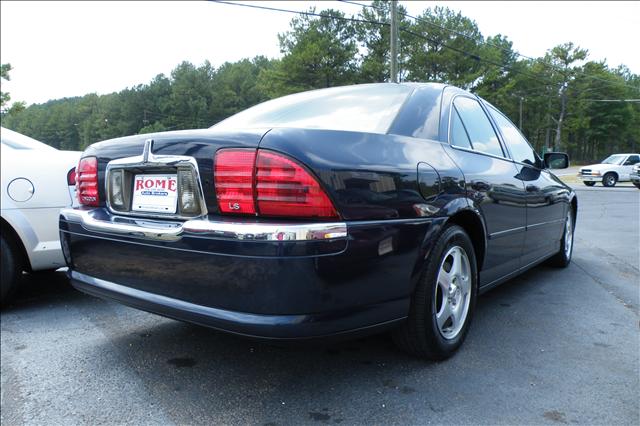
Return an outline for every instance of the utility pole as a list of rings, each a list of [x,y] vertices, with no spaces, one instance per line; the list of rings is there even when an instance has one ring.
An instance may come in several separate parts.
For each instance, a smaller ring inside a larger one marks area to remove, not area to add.
[[[520,96],[519,99],[520,99],[519,106],[519,125],[520,131],[523,131],[523,126],[522,128],[523,122],[523,103],[524,97]]]
[[[391,21],[390,30],[390,78],[391,82],[396,83],[398,82],[398,78],[397,61],[398,34],[397,27],[397,0],[392,0],[391,3],[390,14],[391,12],[390,23]]]

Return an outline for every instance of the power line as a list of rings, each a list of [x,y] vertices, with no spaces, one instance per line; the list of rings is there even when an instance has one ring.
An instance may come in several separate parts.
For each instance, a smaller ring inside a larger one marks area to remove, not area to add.
[[[334,19],[346,21],[355,22],[374,24],[389,26],[391,24],[376,21],[372,21],[364,19],[349,17],[330,15],[307,11],[298,11],[287,9],[278,8],[267,6],[260,6],[252,4],[231,2],[232,1],[216,0],[208,0],[214,3],[231,5],[259,9],[274,11],[304,15],[309,16],[313,16]]]
[[[640,99],[587,99],[582,101],[591,102],[625,102],[636,103],[640,103]]]
[[[471,53],[461,49],[437,42],[436,40],[415,32],[404,28],[400,28],[401,31],[432,43],[437,44],[471,58],[477,61],[484,62],[491,65],[496,66],[502,69],[526,76],[536,81],[545,85],[554,85],[555,83],[539,77],[534,74],[513,69],[513,68],[507,65],[498,63],[479,56],[479,55]]]
[[[532,79],[547,85],[553,85],[556,84],[547,80],[542,80],[533,74],[515,70],[509,66],[491,61],[476,54],[442,43],[440,43],[433,39],[404,28],[398,28],[398,30],[430,42],[459,53],[469,57],[477,61],[483,62],[520,74],[527,76]],[[264,6],[260,6],[252,4],[240,3],[218,0],[213,0],[214,3],[238,6],[289,13],[298,14],[344,20],[355,22],[360,22],[383,26],[390,26],[389,23],[364,19],[341,17],[342,16],[329,15],[312,12],[308,12]]]
[[[427,21],[427,20],[409,15],[408,13],[398,12],[400,14],[404,16],[426,24],[455,34],[462,37],[475,41],[474,39],[467,35],[461,32],[441,26],[432,22]],[[526,58],[530,60],[534,60],[534,58],[526,56],[512,50],[506,49],[494,43],[489,42],[485,41],[483,43],[501,50],[506,53],[513,54]],[[336,0],[343,3],[350,4],[373,9],[383,12],[387,12],[384,9],[370,4],[364,4],[349,0]]]
[[[425,19],[410,15],[399,11],[398,13],[406,17],[426,24],[468,39],[468,40],[477,41],[468,35],[458,31],[436,24]],[[537,59],[514,50],[510,50],[489,41],[482,41],[481,43],[498,49],[505,53],[512,54],[521,57],[530,61],[536,61]],[[623,86],[630,89],[640,91],[640,89],[623,82],[612,81],[590,75],[585,75],[584,77],[605,82],[611,85],[616,85]],[[369,8],[380,11],[385,12],[387,11],[385,9],[369,4],[364,4],[349,0],[336,0],[345,3],[355,5],[365,8]],[[548,68],[558,72],[564,73],[564,70],[551,64],[544,62],[537,62]]]

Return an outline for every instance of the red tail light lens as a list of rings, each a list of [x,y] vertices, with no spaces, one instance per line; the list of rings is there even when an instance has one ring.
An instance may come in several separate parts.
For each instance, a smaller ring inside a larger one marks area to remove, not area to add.
[[[329,219],[338,218],[338,214],[329,198],[317,181],[304,167],[284,155],[262,150],[234,149],[224,149],[216,154],[214,170],[216,191],[219,206],[221,213],[246,214],[265,216],[317,218]]]
[[[309,174],[301,165],[279,154],[259,150],[256,165],[256,198],[259,215],[270,216],[309,217],[334,218],[338,217],[336,210],[326,194],[314,177]]]
[[[216,155],[214,170],[216,194],[218,201],[220,211],[224,213],[247,214],[256,214],[253,196],[253,173],[255,162],[256,150],[244,150],[228,149],[218,151]]]
[[[67,180],[68,186],[75,186],[76,184],[76,169],[75,167],[71,169],[70,169],[67,174]]]
[[[86,157],[81,159],[76,170],[76,187],[79,203],[88,206],[99,206],[98,181],[98,176],[97,157]]]

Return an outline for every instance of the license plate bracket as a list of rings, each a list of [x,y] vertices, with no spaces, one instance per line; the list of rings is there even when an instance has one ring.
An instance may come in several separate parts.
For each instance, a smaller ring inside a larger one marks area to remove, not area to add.
[[[175,214],[177,209],[177,201],[178,195],[177,186],[177,174],[137,174],[134,178],[131,210],[141,212],[156,213]]]

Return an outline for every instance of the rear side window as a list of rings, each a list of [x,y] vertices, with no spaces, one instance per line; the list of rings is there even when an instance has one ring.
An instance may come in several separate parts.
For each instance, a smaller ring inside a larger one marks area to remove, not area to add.
[[[467,133],[462,122],[458,113],[454,107],[452,113],[451,136],[451,144],[459,147],[471,149],[473,148],[470,141]]]
[[[467,132],[474,150],[504,158],[504,153],[502,149],[497,136],[487,116],[478,101],[467,97],[457,97],[454,101],[454,105]]]
[[[489,106],[490,111],[496,122],[504,139],[504,141],[515,161],[531,165],[536,165],[536,157],[532,148],[524,137],[511,121],[506,118],[503,114],[493,107]]]

